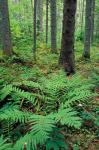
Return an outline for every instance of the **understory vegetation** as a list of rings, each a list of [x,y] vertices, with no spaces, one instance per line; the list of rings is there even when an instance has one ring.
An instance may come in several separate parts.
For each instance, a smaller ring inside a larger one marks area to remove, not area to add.
[[[80,46],[78,43],[76,46],[78,51],[76,57],[78,71],[75,75],[67,77],[63,70],[60,70],[56,60],[57,60],[58,54],[49,54],[42,52],[43,50],[39,51],[38,60],[36,64],[30,59],[30,55],[25,58],[24,52],[19,55],[15,55],[10,58],[5,57],[1,58],[0,75],[0,121],[1,119],[0,128],[0,150],[6,149],[7,150],[16,149],[14,150],[19,150],[27,148],[29,150],[41,150],[48,150],[52,149],[56,150],[63,149],[67,150],[71,148],[74,150],[77,150],[82,148],[85,149],[90,148],[91,145],[95,145],[95,148],[98,150],[98,146],[97,142],[99,137],[99,119],[98,94],[99,78],[98,59],[92,55],[95,58],[90,62],[85,63],[82,58],[80,61]]]

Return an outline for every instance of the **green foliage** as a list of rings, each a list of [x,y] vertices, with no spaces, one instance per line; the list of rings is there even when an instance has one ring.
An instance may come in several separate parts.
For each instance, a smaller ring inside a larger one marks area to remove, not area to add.
[[[28,112],[22,111],[19,110],[18,107],[12,106],[8,105],[10,106],[4,106],[4,107],[0,109],[0,119],[1,121],[6,120],[6,121],[17,122],[24,123],[28,120],[29,116],[30,116]]]
[[[77,116],[77,112],[70,108],[65,108],[67,109],[62,109],[61,111],[61,108],[58,112],[55,117],[56,122],[60,122],[62,126],[63,125],[66,125],[71,127],[80,128],[81,124],[81,119]]]
[[[83,81],[82,82],[82,77],[76,74],[71,78],[66,77],[65,73],[62,72],[64,71],[60,71],[56,74],[52,74],[50,75],[46,78],[43,77],[38,79],[38,81],[34,81],[27,79],[29,78],[25,78],[21,81],[17,82],[8,83],[3,80],[0,80],[0,103],[1,101],[0,118],[1,122],[5,124],[5,125],[6,126],[2,127],[2,132],[4,136],[10,137],[11,141],[13,136],[17,131],[21,134],[16,138],[14,138],[14,139],[16,143],[13,148],[16,150],[20,150],[25,148],[23,147],[27,147],[28,150],[34,149],[34,150],[38,149],[38,150],[43,147],[46,147],[48,150],[52,148],[56,150],[58,150],[61,148],[67,149],[67,146],[63,139],[65,139],[64,135],[58,131],[59,126],[60,127],[66,127],[79,129],[80,128],[82,123],[82,119],[80,118],[76,109],[76,107],[80,107],[78,105],[89,99],[96,95],[92,93],[90,89],[93,88],[93,84],[90,83],[83,79]],[[21,125],[24,125],[23,129],[21,129]],[[57,128],[57,132],[55,132],[56,130]]]
[[[65,136],[61,133],[61,129],[55,128],[51,136],[46,142],[46,150],[54,149],[55,150],[59,150],[61,148],[67,150],[68,150],[68,146],[65,142]]]
[[[93,96],[95,96],[95,94],[91,93],[90,88],[94,87],[93,86],[92,84],[87,81],[89,80],[83,80],[81,76],[76,74],[77,75],[72,76],[72,78],[70,79],[66,78],[65,73],[61,72],[59,72],[58,75],[54,74],[51,76],[54,76],[49,78],[51,78],[50,80],[42,79],[43,81],[46,80],[46,82],[44,82],[45,90],[47,94],[51,96],[51,100],[50,98],[49,101],[47,101],[49,109],[57,110],[55,109],[58,109],[56,108],[60,106],[64,108],[65,108],[69,106],[76,104],[74,103],[79,103],[84,101],[88,99]]]
[[[16,101],[16,99],[19,99],[17,98],[22,99],[26,99],[26,100],[31,102],[34,103],[35,98],[36,97],[32,95],[34,94],[27,92],[23,91],[25,90],[19,89],[19,88],[14,86],[10,84],[7,85],[6,84],[2,90],[1,89],[0,96],[0,100],[2,101],[9,95],[10,95],[14,98],[12,99]]]
[[[81,124],[80,119],[79,117],[75,116],[75,111],[74,113],[72,109],[72,111],[70,115],[69,116],[70,111],[70,109],[68,113],[68,111],[64,113],[61,111],[60,110],[57,114],[53,114],[46,116],[37,115],[33,115],[30,120],[31,120],[32,124],[31,128],[31,132],[27,134],[16,143],[15,148],[15,149],[19,148],[19,150],[21,149],[24,143],[28,143],[26,144],[28,148],[29,149],[33,149],[37,148],[37,144],[43,145],[47,141],[47,143],[46,148],[49,149],[47,148],[51,146],[56,147],[58,147],[58,149],[63,146],[67,147],[66,146],[65,143],[61,141],[60,143],[57,143],[57,139],[56,142],[55,140],[56,144],[54,142],[54,145],[50,145],[51,143],[55,141],[51,141],[54,139],[52,137],[51,139],[51,134],[53,134],[54,130],[58,127],[54,125],[60,122],[61,125],[65,125],[72,126],[78,128],[79,128]],[[67,115],[67,117],[63,117],[63,115]],[[58,138],[60,138],[60,135],[60,134],[56,136],[59,136]],[[68,121],[71,119],[72,122]],[[49,139],[50,141],[49,143],[48,141]],[[62,118],[62,119],[60,118],[61,116]]]
[[[16,149],[18,148],[20,150],[21,150],[21,149],[23,145],[24,144],[26,143],[28,150],[30,150],[32,147],[32,149],[36,149],[37,148],[37,144],[41,144],[41,145],[45,143],[46,141],[50,136],[50,134],[53,130],[53,128],[55,128],[54,124],[55,124],[54,120],[48,117],[49,116],[34,115],[32,115],[30,121],[32,122],[31,127],[31,132],[27,134],[16,143],[14,148]]]
[[[79,146],[76,144],[73,145],[73,150],[79,150]]]
[[[10,147],[13,146],[11,144],[6,141],[8,140],[4,140],[2,136],[0,138],[0,150],[14,150]]]
[[[88,111],[87,109],[89,109],[85,107],[85,110],[80,111],[80,116],[83,120],[83,122],[84,128],[89,129],[90,127],[91,133],[93,130],[95,135],[98,139],[99,135],[99,107],[93,106],[95,107],[91,108],[92,109]]]
[[[95,68],[93,74],[92,72],[92,77],[93,81],[97,88],[98,86],[99,88],[99,68]]]

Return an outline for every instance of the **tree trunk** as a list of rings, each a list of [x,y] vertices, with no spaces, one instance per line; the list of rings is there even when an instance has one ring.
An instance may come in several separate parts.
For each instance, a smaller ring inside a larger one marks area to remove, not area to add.
[[[0,4],[1,18],[2,18],[1,21],[1,26],[2,32],[1,30],[2,36],[1,34],[2,40],[2,42],[4,53],[5,54],[9,56],[12,55],[12,48],[11,37],[10,24],[9,15],[8,4],[8,0],[0,0]]]
[[[85,9],[85,0],[82,0],[82,9],[81,22],[81,39],[83,40],[84,39],[83,34],[84,30],[83,32],[84,22]]]
[[[37,8],[37,0],[34,0],[34,46],[33,51],[34,55],[34,59],[36,59],[36,45],[37,41],[36,30],[37,16],[36,14]]]
[[[62,64],[64,68],[67,73],[70,74],[75,72],[75,65],[74,50],[74,40],[75,24],[75,16],[76,10],[77,0],[64,0],[64,4],[63,17],[63,24],[62,39],[61,51],[60,56],[60,61],[59,59],[61,66]]]
[[[94,16],[95,12],[95,0],[92,0],[92,20],[91,33],[91,43],[93,43],[94,39],[94,20],[95,14]]]
[[[56,11],[57,13],[56,8],[56,0],[52,0],[50,1],[51,7],[51,47],[52,53],[56,53],[57,51],[57,44],[56,40],[57,38],[56,39],[57,33],[57,23],[56,19],[57,21],[56,16]]]
[[[86,8],[85,21],[85,33],[84,46],[84,55],[83,53],[84,58],[88,58],[89,60],[90,56],[90,51],[91,37],[91,30],[92,18],[91,20],[92,16],[92,0],[86,0]]]
[[[46,46],[48,42],[48,10],[49,0],[46,0]]]
[[[42,32],[43,30],[43,0],[37,0],[37,24],[38,32]]]

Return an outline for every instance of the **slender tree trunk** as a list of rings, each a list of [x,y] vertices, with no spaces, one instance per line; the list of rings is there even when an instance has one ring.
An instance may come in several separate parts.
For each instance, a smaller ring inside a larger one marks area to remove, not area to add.
[[[60,55],[60,59],[59,61],[62,66],[63,64],[63,66],[65,70],[68,74],[68,75],[75,72],[75,65],[74,50],[74,40],[75,24],[75,16],[76,10],[77,0],[64,0],[64,4],[63,17],[63,24],[62,39],[61,51]]]
[[[95,5],[95,21],[94,19],[95,23],[94,25],[94,29],[95,41],[96,39],[99,44],[99,2],[96,0]]]
[[[37,16],[36,14],[37,10],[37,0],[34,0],[34,46],[33,51],[34,55],[34,59],[36,59],[36,45],[37,41],[36,30]]]
[[[48,42],[48,10],[49,0],[46,0],[46,46]]]
[[[95,10],[95,0],[92,0],[92,20],[91,33],[91,43],[93,43],[94,39],[94,20],[95,14],[94,16]]]
[[[81,22],[81,37],[83,40],[83,32],[84,22],[84,18],[85,6],[84,8],[85,4],[85,0],[82,0],[82,9]]]
[[[2,20],[1,18],[1,24],[2,22],[1,27],[2,31],[0,31],[2,33],[1,38],[2,36],[2,41],[4,53],[5,54],[9,56],[12,55],[12,48],[11,37],[10,24],[9,15],[8,4],[8,0],[0,0],[0,8],[1,16]]]
[[[85,33],[84,46],[84,52],[83,56],[86,58],[90,58],[90,51],[91,37],[91,30],[92,18],[91,20],[92,16],[92,0],[86,0],[86,8],[85,21]]]
[[[52,0],[50,1],[51,7],[51,47],[52,53],[56,53],[57,51],[57,41],[56,43],[57,35],[57,25],[56,12],[57,14],[56,7],[56,0]]]
[[[37,24],[38,32],[42,32],[43,30],[43,0],[37,0]]]

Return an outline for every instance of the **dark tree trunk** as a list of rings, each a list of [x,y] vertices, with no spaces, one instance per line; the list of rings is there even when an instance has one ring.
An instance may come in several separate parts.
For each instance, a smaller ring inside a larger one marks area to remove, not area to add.
[[[64,68],[67,73],[70,74],[75,72],[75,65],[74,50],[74,40],[75,24],[75,16],[76,10],[77,0],[64,0],[64,4],[63,17],[63,24],[62,39],[61,51],[60,56],[60,61],[59,59],[61,66],[62,64]]]
[[[11,37],[10,24],[9,15],[8,4],[8,0],[0,0],[0,5],[1,19],[2,17],[1,22],[1,28],[0,29],[3,31],[0,31],[2,35],[1,34],[3,48],[4,52],[4,54],[8,55],[8,56],[12,55],[12,48]]]
[[[57,45],[56,38],[57,34],[56,36],[57,32],[57,23],[56,19],[57,21],[56,16],[56,0],[52,0],[50,1],[51,7],[51,47],[52,53],[56,53],[57,51],[57,47],[56,49]]]
[[[90,51],[91,37],[91,31],[92,17],[92,0],[86,0],[86,8],[85,21],[85,33],[84,46],[84,55],[83,53],[84,58],[88,58],[89,60],[90,56]]]

